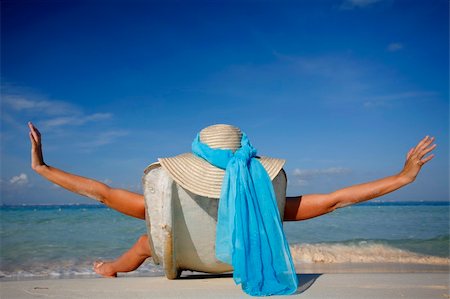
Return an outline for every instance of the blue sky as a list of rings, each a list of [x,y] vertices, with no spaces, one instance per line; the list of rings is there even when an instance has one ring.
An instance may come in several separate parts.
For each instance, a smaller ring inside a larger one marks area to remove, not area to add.
[[[33,173],[29,166],[29,145],[26,122],[32,120],[42,131],[46,163],[50,165],[122,188],[139,191],[143,169],[159,157],[166,157],[189,151],[191,142],[201,128],[216,123],[231,123],[245,131],[260,154],[287,159],[288,195],[330,192],[339,188],[394,174],[401,170],[407,150],[427,134],[436,136],[436,157],[425,167],[415,183],[391,195],[385,196],[382,200],[449,200],[449,177],[448,0],[419,1],[379,0],[288,1],[1,1],[2,24],[1,45],[1,200],[3,204],[93,203],[88,199],[70,194]]]

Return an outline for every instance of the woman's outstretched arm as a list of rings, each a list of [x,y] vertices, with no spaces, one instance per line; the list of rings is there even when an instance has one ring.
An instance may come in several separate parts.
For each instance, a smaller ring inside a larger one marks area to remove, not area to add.
[[[30,122],[28,125],[30,130],[29,134],[31,145],[31,166],[33,170],[48,180],[70,191],[96,200],[114,209],[127,215],[142,219],[145,219],[145,210],[143,195],[121,189],[115,189],[95,180],[72,174],[63,171],[57,168],[45,164],[43,157],[41,135],[37,128]]]
[[[333,211],[339,208],[369,200],[387,194],[413,182],[420,171],[422,166],[433,158],[434,154],[424,157],[435,148],[436,144],[432,144],[435,138],[427,136],[408,152],[404,166],[400,173],[377,180],[344,188],[328,194],[313,194],[287,198],[284,219],[286,221],[303,220],[316,217]]]

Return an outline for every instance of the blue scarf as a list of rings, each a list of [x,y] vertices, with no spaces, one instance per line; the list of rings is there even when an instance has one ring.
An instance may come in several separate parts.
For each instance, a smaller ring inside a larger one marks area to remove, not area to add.
[[[219,202],[216,238],[216,257],[221,261],[232,265],[234,269],[233,277],[236,284],[241,284],[242,288],[247,294],[255,296],[280,295],[293,294],[297,289],[298,281],[287,241],[285,237],[271,180],[262,164],[256,158],[256,149],[252,147],[245,133],[242,134],[241,147],[234,154],[231,150],[213,149],[201,142],[198,134],[192,144],[192,152],[218,168],[225,169],[225,173]]]

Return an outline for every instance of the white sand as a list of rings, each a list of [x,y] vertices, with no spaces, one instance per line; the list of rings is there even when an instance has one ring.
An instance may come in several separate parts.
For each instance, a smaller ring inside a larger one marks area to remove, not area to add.
[[[230,276],[222,276],[218,278],[204,278],[204,276],[190,276],[177,280],[168,280],[163,277],[125,277],[114,279],[95,278],[85,279],[66,279],[19,281],[0,282],[0,294],[2,299],[13,298],[212,298],[216,299],[225,298],[251,298],[235,285]],[[273,296],[272,298],[377,298],[450,298],[449,291],[449,273],[356,273],[350,274],[299,274],[300,285],[298,294],[291,296]]]

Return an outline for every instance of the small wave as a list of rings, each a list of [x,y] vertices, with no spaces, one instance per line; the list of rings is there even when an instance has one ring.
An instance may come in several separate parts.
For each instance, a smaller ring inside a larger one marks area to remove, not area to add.
[[[382,263],[398,263],[419,264],[446,265],[450,265],[450,259],[447,258],[420,254],[383,244],[379,244],[366,241],[358,241],[360,242],[342,243],[328,243],[306,244],[297,244],[291,245],[291,253],[295,263]]]
[[[6,267],[0,271],[0,280],[19,280],[49,278],[53,279],[64,278],[71,278],[91,276],[98,276],[92,269],[92,263],[88,262],[83,262],[79,263],[69,260],[68,261],[52,262],[42,263],[36,264],[18,265]],[[125,274],[128,276],[164,276],[164,269],[160,266],[154,265],[151,261],[147,261],[135,271]]]
[[[328,264],[359,263],[383,263],[416,264],[444,266],[450,266],[450,259],[447,257],[441,257],[417,253],[395,247],[371,240],[354,240],[350,241],[331,243],[317,243],[313,244],[305,243],[295,244],[291,245],[291,253],[295,264],[311,263]],[[46,261],[21,263],[1,263],[0,280],[13,280],[51,278],[68,278],[92,276],[96,275],[92,269],[92,261],[68,260],[62,260],[58,261]],[[164,271],[162,266],[154,265],[149,259],[137,270],[131,273],[125,274],[128,276],[164,276]]]

